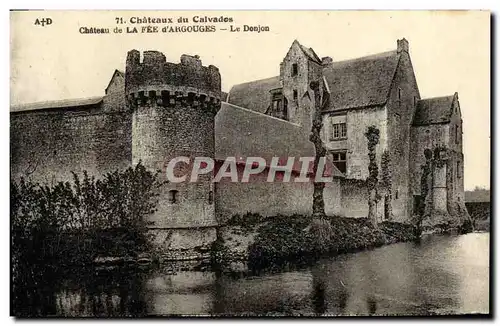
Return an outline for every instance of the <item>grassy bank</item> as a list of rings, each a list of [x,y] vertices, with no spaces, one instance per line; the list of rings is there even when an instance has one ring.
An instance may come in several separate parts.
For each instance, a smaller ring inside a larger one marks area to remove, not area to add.
[[[220,236],[216,246],[217,252],[216,261],[229,269],[238,261],[245,261],[247,269],[256,270],[281,265],[291,261],[306,260],[312,260],[325,255],[334,255],[377,247],[388,244],[405,241],[414,240],[413,226],[392,222],[382,222],[375,229],[367,219],[359,218],[327,217],[321,221],[321,225],[316,225],[310,216],[297,215],[289,216],[275,216],[266,218],[253,214],[248,214],[242,217],[237,216],[230,220],[227,226],[221,229]],[[327,230],[326,234],[318,235],[318,229]]]

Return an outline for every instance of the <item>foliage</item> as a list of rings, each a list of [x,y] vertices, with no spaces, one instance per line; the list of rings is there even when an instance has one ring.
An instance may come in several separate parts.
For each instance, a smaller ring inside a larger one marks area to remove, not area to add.
[[[368,127],[365,133],[365,137],[367,138],[368,148],[369,163],[368,167],[369,175],[367,179],[367,183],[369,191],[369,197],[368,202],[369,210],[368,217],[371,221],[374,226],[378,225],[377,224],[376,217],[376,203],[380,197],[379,197],[377,193],[378,177],[379,172],[378,167],[376,160],[376,147],[379,143],[380,133],[379,129],[372,125]]]
[[[381,179],[378,186],[382,189],[385,194],[384,206],[385,218],[386,220],[390,220],[392,217],[392,207],[391,203],[392,187],[392,164],[390,155],[388,151],[384,149],[381,159]]]
[[[233,215],[226,223],[226,225],[235,226],[240,226],[245,229],[250,229],[254,227],[256,225],[265,221],[266,219],[267,218],[259,214],[248,212],[242,215],[238,214]]]
[[[78,175],[73,173],[73,182],[60,182],[52,186],[29,182],[23,179],[18,182],[11,181],[11,206],[12,248],[14,256],[25,256],[33,253],[32,259],[43,262],[54,259],[87,261],[97,254],[105,254],[108,248],[109,254],[121,252],[119,248],[136,251],[148,249],[146,238],[147,223],[142,217],[155,211],[160,183],[158,179],[158,173],[152,174],[140,163],[134,167],[105,174],[101,180],[91,177],[84,171],[82,180]]]
[[[378,178],[379,171],[378,170],[378,166],[376,162],[376,147],[379,143],[380,133],[379,129],[372,125],[368,127],[366,133],[365,131],[365,136],[368,142],[368,146],[369,166],[368,165],[369,176],[367,179],[369,189],[373,189],[377,186]]]
[[[96,256],[136,256],[140,253],[151,249],[147,231],[147,224],[143,217],[155,211],[160,183],[157,174],[148,172],[140,162],[135,167],[106,174],[101,180],[91,177],[84,171],[82,180],[78,175],[73,174],[73,182],[60,182],[51,186],[30,182],[22,179],[18,182],[11,181],[10,189],[11,240],[13,315],[23,315],[29,298],[33,298],[32,290],[38,288],[47,273],[60,273],[70,269],[72,265],[79,266],[90,264]]]
[[[447,147],[440,145],[434,147],[433,154],[433,166],[439,168],[441,168],[445,166],[448,160],[447,154],[448,150]]]
[[[385,149],[384,151],[381,158],[381,172],[380,187],[389,193],[391,192],[392,182],[392,164],[389,152]]]
[[[291,216],[275,216],[259,227],[255,242],[249,246],[249,269],[256,270],[281,265],[292,260],[314,259],[326,254],[338,254],[356,251],[396,242],[413,240],[413,226],[394,222],[382,222],[378,228],[374,228],[370,221],[365,218],[326,217],[320,220],[321,224],[316,226],[323,230],[328,230],[327,236],[324,238],[324,242],[318,241],[318,233],[315,229],[315,222],[311,223],[311,216],[295,215]]]
[[[433,151],[427,148],[424,151],[425,162],[422,167],[422,171],[420,183],[420,202],[418,208],[417,215],[417,219],[415,224],[415,228],[416,236],[420,236],[422,232],[422,223],[424,219],[428,213],[428,209],[429,197],[428,199],[429,192],[429,188],[432,178],[432,169]]]

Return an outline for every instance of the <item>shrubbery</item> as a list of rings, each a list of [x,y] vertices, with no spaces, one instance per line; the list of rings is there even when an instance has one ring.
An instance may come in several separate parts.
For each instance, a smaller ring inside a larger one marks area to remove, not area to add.
[[[135,256],[139,253],[150,250],[146,223],[143,217],[155,211],[160,183],[158,179],[158,173],[148,172],[140,162],[135,167],[106,174],[100,180],[90,176],[85,172],[82,179],[74,173],[72,182],[60,182],[53,185],[43,185],[22,179],[18,182],[11,181],[10,196],[12,272],[14,303],[17,296],[23,296],[23,289],[28,289],[33,282],[38,282],[33,276],[45,269],[63,269],[72,265],[85,265],[92,262],[96,256]]]
[[[259,229],[255,241],[249,248],[249,267],[254,270],[283,263],[290,260],[307,258],[313,259],[326,254],[332,255],[371,248],[402,241],[409,241],[414,239],[412,226],[393,222],[386,222],[380,223],[378,228],[374,228],[369,220],[360,218],[325,217],[319,224],[310,217],[299,215],[291,216],[278,216],[268,219],[268,223],[263,224]],[[318,237],[318,228],[327,230],[329,240],[321,243],[318,238],[325,239],[325,236]]]
[[[147,226],[143,216],[155,212],[159,186],[158,175],[147,171],[141,163],[132,168],[105,174],[102,179],[91,178],[85,171],[82,179],[73,173],[73,182],[60,182],[50,186],[26,181],[22,179],[18,182],[11,182],[11,209],[12,245],[13,253],[20,256],[33,255],[29,260],[47,261],[57,259],[86,262],[98,254],[130,254],[130,251],[147,250],[146,230]]]

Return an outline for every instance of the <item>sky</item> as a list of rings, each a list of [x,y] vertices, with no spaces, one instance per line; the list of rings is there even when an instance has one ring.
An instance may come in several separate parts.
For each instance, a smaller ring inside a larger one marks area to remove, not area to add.
[[[422,98],[451,95],[458,91],[463,120],[464,140],[465,188],[490,187],[490,12],[468,11],[284,11],[240,11],[208,11],[202,12],[162,11],[124,12],[100,11],[39,12],[11,12],[11,104],[85,97],[102,95],[115,69],[124,70],[127,51],[132,49],[162,51],[170,62],[179,62],[181,54],[199,55],[204,65],[214,64],[221,71],[223,91],[229,91],[233,84],[279,75],[279,65],[295,38],[321,56],[330,56],[335,61],[344,60],[395,49],[397,39],[406,38],[409,42],[411,59]],[[79,33],[81,27],[109,28],[111,32],[117,27],[122,29],[147,26],[130,23],[132,17],[141,19],[145,17],[172,18],[173,24],[150,24],[160,26],[215,25],[217,31],[212,33],[84,34]],[[194,16],[232,18],[232,23],[193,23]],[[269,26],[269,32],[230,32],[231,24],[234,28],[245,26]],[[43,26],[35,25],[36,19],[50,17],[53,24]],[[179,17],[189,18],[186,24],[175,23]],[[117,24],[116,18],[122,18],[123,24]]]

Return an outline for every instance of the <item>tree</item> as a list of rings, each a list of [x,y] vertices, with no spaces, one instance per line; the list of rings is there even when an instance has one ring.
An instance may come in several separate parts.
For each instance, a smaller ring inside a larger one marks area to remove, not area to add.
[[[415,224],[416,236],[420,237],[422,230],[422,223],[424,219],[428,214],[429,207],[428,206],[430,199],[428,198],[429,190],[432,184],[432,168],[433,154],[430,149],[424,149],[425,162],[422,167],[422,171],[420,183],[420,201],[418,206],[417,219]]]
[[[390,155],[388,151],[384,150],[381,160],[381,174],[380,187],[384,190],[385,194],[384,199],[384,219],[388,220],[392,219],[392,207],[391,203],[392,185],[392,164]]]
[[[378,170],[378,166],[376,160],[376,147],[379,143],[380,133],[379,129],[372,125],[368,127],[365,133],[368,143],[368,148],[369,164],[368,169],[369,171],[369,175],[367,179],[367,183],[369,191],[369,196],[368,203],[369,209],[368,218],[372,223],[375,228],[377,226],[376,207],[377,198]]]
[[[330,222],[326,219],[325,212],[324,198],[323,191],[325,186],[324,182],[317,182],[315,178],[313,189],[313,202],[312,206],[313,210],[313,217],[311,225],[312,232],[315,236],[316,246],[320,251],[324,251],[328,249],[328,244],[331,238],[332,231]],[[315,81],[310,83],[310,86],[314,93],[314,111],[311,132],[309,140],[313,143],[315,148],[314,171],[318,172],[319,161],[326,156],[326,150],[323,144],[320,133],[323,126],[320,100],[321,102],[320,86],[319,82]]]
[[[321,158],[325,157],[326,153],[326,150],[323,145],[320,134],[323,124],[321,113],[319,85],[319,82],[315,81],[311,82],[310,86],[314,93],[314,108],[315,106],[310,137],[310,141],[314,144],[315,150],[314,171],[318,171],[319,162]],[[314,181],[313,200],[313,217],[320,217],[325,215],[323,191],[325,186],[324,182],[318,182]]]

